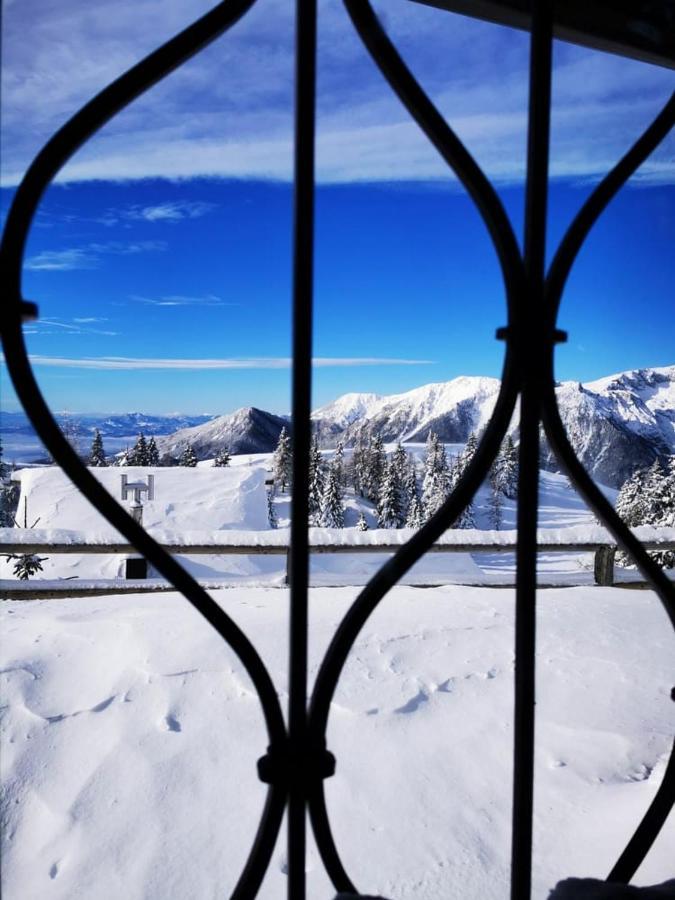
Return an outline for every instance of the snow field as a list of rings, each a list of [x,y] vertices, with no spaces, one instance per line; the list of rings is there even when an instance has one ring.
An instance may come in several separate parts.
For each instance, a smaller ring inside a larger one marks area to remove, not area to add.
[[[250,847],[266,790],[256,779],[255,762],[267,746],[260,708],[241,663],[181,597],[170,594],[4,603],[0,612],[3,628],[4,889],[6,898],[177,900],[229,896]],[[339,761],[336,775],[325,784],[337,844],[348,872],[361,890],[403,900],[502,900],[508,893],[513,695],[513,592],[448,586],[428,589],[395,587],[364,627],[346,664],[332,708],[327,743]],[[671,700],[673,637],[665,614],[651,593],[614,589],[567,589],[540,592],[538,628],[538,702],[535,798],[535,898],[543,900],[557,880],[569,875],[605,877],[646,809],[662,776],[675,722]],[[287,702],[287,591],[237,588],[214,595],[253,640],[278,687],[283,708]],[[313,589],[310,599],[310,679],[357,589]],[[672,878],[675,819],[672,815],[635,881],[648,884]],[[282,835],[260,895],[265,900],[286,896],[285,839]],[[313,846],[308,857],[309,898],[334,897]]]

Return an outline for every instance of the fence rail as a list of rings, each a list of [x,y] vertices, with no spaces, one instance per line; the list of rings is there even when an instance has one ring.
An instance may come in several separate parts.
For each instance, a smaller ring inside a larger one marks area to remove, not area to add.
[[[143,585],[144,578],[133,572],[127,572],[127,579],[85,579],[86,585],[76,585],[73,580],[63,579],[58,584],[48,579],[36,579],[31,582],[12,580],[0,580],[0,599],[22,598],[29,599],[63,596],[89,596],[110,593],[125,593],[137,589],[142,592],[175,589],[158,582]],[[173,555],[212,555],[216,556],[237,555],[281,555],[286,557],[285,585],[289,583],[290,571],[290,542],[269,543],[230,541],[225,538],[216,542],[188,543],[177,540],[160,542],[160,546]],[[0,554],[35,554],[136,555],[136,550],[129,542],[89,541],[50,542],[44,539],[0,542]],[[603,540],[540,540],[537,544],[538,553],[594,553],[594,580],[598,586],[612,586],[614,582],[614,568],[617,545],[609,539]],[[514,553],[517,547],[517,535],[507,533],[501,541],[479,540],[469,542],[444,539],[427,548],[429,553]],[[324,541],[309,544],[310,554],[394,554],[400,549],[401,543],[331,543]],[[675,540],[653,540],[642,540],[643,548],[652,551],[675,551]],[[216,589],[233,585],[224,578],[199,582],[205,589]],[[491,584],[487,582],[485,587],[504,587],[504,584]],[[668,538],[672,530],[667,529]]]

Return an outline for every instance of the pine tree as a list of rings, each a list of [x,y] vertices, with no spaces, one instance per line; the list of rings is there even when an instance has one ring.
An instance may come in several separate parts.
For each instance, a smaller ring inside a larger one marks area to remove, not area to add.
[[[179,459],[178,465],[184,467],[197,467],[197,459],[192,444],[188,443],[182,452]]]
[[[129,457],[128,465],[141,466],[147,466],[149,457],[148,454],[148,444],[142,431],[138,437]]]
[[[214,459],[213,466],[216,467],[228,467],[230,463],[231,455],[227,446],[226,446],[219,450]]]
[[[616,498],[615,507],[616,511],[626,524],[631,527],[645,523],[648,516],[648,508],[645,487],[647,476],[647,469],[638,469],[624,482]]]
[[[355,494],[361,497],[365,497],[365,475],[364,470],[366,457],[361,434],[359,434],[358,442],[353,450],[350,469],[351,473],[351,480],[354,488]]]
[[[400,503],[401,487],[398,467],[393,457],[387,464],[383,477],[378,507],[378,527],[383,528],[398,528],[402,526],[403,522]]]
[[[462,468],[464,469],[470,462],[474,455],[477,448],[477,439],[475,434],[473,431],[469,434],[462,456]]]
[[[290,438],[285,427],[282,427],[273,457],[273,475],[275,483],[283,493],[291,483],[292,477],[292,448]]]
[[[470,502],[464,510],[462,511],[452,527],[459,529],[472,529],[476,527],[474,515],[474,511],[473,502]]]
[[[503,522],[502,507],[502,495],[500,491],[495,473],[491,473],[490,482],[490,495],[488,501],[490,523],[493,529],[500,530]]]
[[[344,514],[342,498],[342,489],[340,483],[340,475],[341,467],[339,463],[333,460],[329,467],[322,494],[320,508],[319,523],[322,527],[335,528],[344,528]]]
[[[310,449],[309,470],[308,499],[308,507],[310,518],[310,522],[315,523],[320,516],[322,499],[325,481],[323,461],[318,446],[318,439],[315,435]]]
[[[386,462],[386,457],[382,440],[378,434],[372,442],[366,452],[363,470],[362,483],[364,494],[366,498],[377,504],[380,494],[381,488]]]
[[[421,527],[424,523],[424,514],[421,502],[419,497],[416,492],[412,498],[409,505],[407,517],[405,523],[405,527],[417,529]]]
[[[266,495],[267,501],[267,514],[269,527],[272,529],[278,529],[278,519],[275,507],[274,500],[275,495],[274,488],[268,490]]]
[[[363,512],[361,510],[357,524],[357,530],[362,532],[369,530],[367,521]]]
[[[518,458],[516,449],[511,436],[507,435],[496,460],[494,465],[495,471],[495,479],[497,487],[505,497],[512,499],[516,499],[518,490]]]
[[[415,463],[412,455],[408,454],[406,459],[406,463],[404,475],[402,482],[401,501],[401,512],[402,518],[407,527],[420,527],[418,526],[407,526],[407,522],[410,514],[410,508],[415,498],[421,512],[421,506],[419,502],[419,493]]]
[[[335,453],[333,458],[333,462],[336,466],[341,490],[343,494],[346,487],[346,478],[344,458],[344,444],[340,439],[336,445]]]
[[[37,555],[25,553],[26,554],[4,554],[9,561],[14,561],[13,570],[14,575],[20,580],[27,580],[39,571],[43,571],[42,562],[46,561],[47,557],[38,557]],[[15,518],[13,524],[19,528],[34,528],[39,521],[39,517],[33,522],[31,526],[28,526],[28,503],[27,498],[24,498],[24,505],[23,526]]]
[[[422,507],[425,521],[431,518],[443,504],[448,494],[450,485],[447,458],[444,447],[440,443],[438,437],[434,432],[430,432],[427,439],[425,466],[422,488]]]
[[[160,466],[160,458],[159,453],[154,436],[151,436],[147,446],[147,453],[148,465],[153,466]]]
[[[101,434],[98,429],[95,429],[89,460],[89,466],[94,467],[106,467],[107,465]]]
[[[0,440],[0,481],[5,481],[9,478],[10,472],[10,468],[8,464],[4,462],[3,453],[4,454],[1,437]]]

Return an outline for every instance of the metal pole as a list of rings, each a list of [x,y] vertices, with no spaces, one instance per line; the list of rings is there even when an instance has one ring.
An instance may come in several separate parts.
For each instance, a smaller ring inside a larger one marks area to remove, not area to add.
[[[530,59],[529,116],[524,242],[524,259],[526,274],[526,291],[518,310],[518,352],[522,378],[517,522],[518,533],[516,557],[517,563],[515,659],[514,761],[511,879],[511,900],[529,900],[531,893],[531,873],[535,719],[536,579],[539,457],[539,429],[542,389],[553,336],[545,333],[544,286],[545,272],[552,35],[551,0],[538,0],[531,5],[533,14]]]
[[[294,448],[293,461],[293,489],[289,565],[290,587],[289,732],[288,869],[288,900],[305,900],[306,803],[307,673],[309,554],[308,539],[308,479],[311,433],[311,396],[314,193],[316,47],[317,13],[316,0],[296,0],[296,30],[294,202],[293,319],[292,415]]]

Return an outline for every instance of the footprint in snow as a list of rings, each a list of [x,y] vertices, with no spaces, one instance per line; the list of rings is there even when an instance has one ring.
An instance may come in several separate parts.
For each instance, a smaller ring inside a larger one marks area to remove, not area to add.
[[[182,727],[180,721],[172,714],[170,713],[165,716],[164,721],[164,726],[165,730],[177,733],[182,731]]]
[[[408,700],[404,705],[394,710],[397,713],[408,714],[417,711],[424,703],[428,702],[429,698],[427,694],[421,688],[417,695]]]

